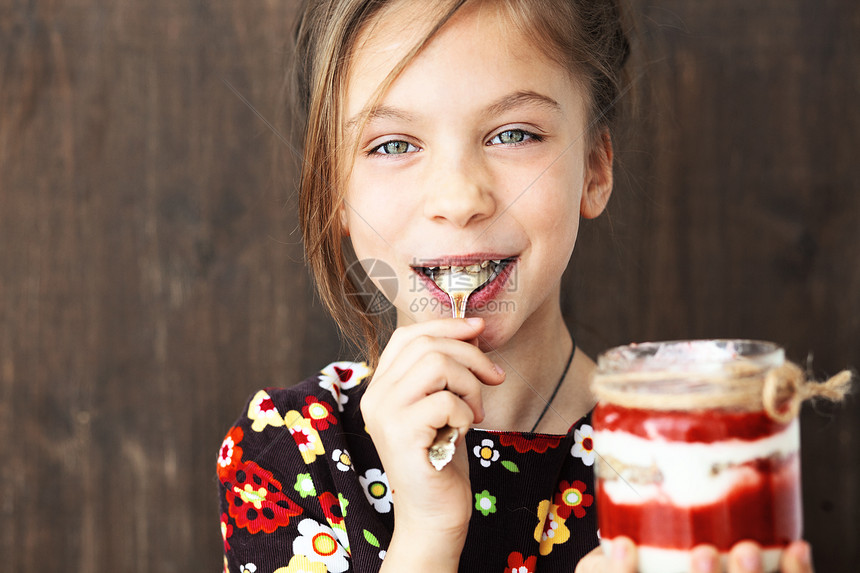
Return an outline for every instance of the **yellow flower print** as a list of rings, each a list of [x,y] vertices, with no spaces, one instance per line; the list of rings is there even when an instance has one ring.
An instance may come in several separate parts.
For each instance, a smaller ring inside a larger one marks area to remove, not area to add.
[[[252,504],[257,510],[261,510],[262,502],[266,500],[267,490],[265,487],[260,487],[259,489],[255,490],[251,484],[245,484],[244,489],[240,489],[238,486],[234,486],[234,490],[244,502]]]
[[[549,554],[552,550],[553,545],[566,542],[570,537],[570,531],[565,524],[565,520],[558,515],[558,505],[551,504],[550,500],[542,500],[539,505],[537,513],[539,521],[535,529],[534,537],[539,543],[539,553],[544,556]]]
[[[284,425],[284,418],[280,415],[271,398],[265,391],[260,390],[250,402],[247,415],[249,419],[254,420],[251,427],[255,432],[260,432],[268,426],[280,427]]]
[[[325,453],[324,447],[318,432],[313,427],[309,419],[302,417],[301,413],[295,410],[290,410],[284,418],[287,426],[297,445],[305,463],[309,464],[313,462],[317,456]]]
[[[294,555],[286,567],[282,567],[275,570],[274,573],[327,573],[327,568],[325,564],[317,561],[310,561],[305,555]]]

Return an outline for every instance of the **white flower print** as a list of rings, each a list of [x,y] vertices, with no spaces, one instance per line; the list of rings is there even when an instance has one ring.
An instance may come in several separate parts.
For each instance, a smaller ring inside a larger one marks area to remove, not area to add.
[[[255,573],[257,570],[257,566],[252,563],[248,563],[240,567],[241,573]]]
[[[338,470],[345,472],[352,468],[351,458],[349,453],[347,450],[335,449],[332,453],[332,459],[336,462],[336,466]]]
[[[330,573],[341,573],[349,569],[348,555],[340,538],[344,533],[332,529],[311,519],[305,518],[298,525],[298,529],[301,535],[293,540],[293,554],[305,556],[308,560],[324,563]]]
[[[495,445],[493,441],[489,439],[483,439],[480,445],[476,445],[473,449],[474,455],[479,458],[480,462],[483,467],[490,467],[491,463],[497,461],[500,455],[499,451],[493,448]]]
[[[219,448],[218,464],[222,469],[230,465],[233,461],[233,457],[235,442],[232,436],[228,435],[223,441],[220,450]]]
[[[341,412],[344,410],[344,406],[348,400],[348,396],[343,394],[343,390],[347,390],[359,385],[370,373],[370,369],[365,363],[343,362],[337,362],[327,365],[320,373],[319,386],[332,394]]]
[[[595,458],[595,453],[593,449],[593,428],[587,424],[583,424],[580,428],[574,431],[574,444],[571,449],[571,453],[574,457],[581,458],[583,462],[586,466],[593,466]]]
[[[378,469],[369,469],[364,476],[359,476],[359,480],[363,488],[368,501],[372,504],[375,510],[380,513],[387,513],[391,511],[392,503],[392,497],[388,480],[386,474]]]

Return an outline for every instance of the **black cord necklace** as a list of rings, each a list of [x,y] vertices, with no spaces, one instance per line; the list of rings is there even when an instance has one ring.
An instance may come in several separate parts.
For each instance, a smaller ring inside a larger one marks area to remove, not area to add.
[[[561,386],[566,376],[572,361],[576,347],[575,341],[574,339],[571,352],[568,358],[563,371],[550,397],[531,430],[531,433],[534,433],[546,413],[549,409]]]

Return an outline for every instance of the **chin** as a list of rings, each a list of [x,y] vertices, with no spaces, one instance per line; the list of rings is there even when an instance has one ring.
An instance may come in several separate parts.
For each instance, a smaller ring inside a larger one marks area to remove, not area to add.
[[[510,333],[503,323],[501,324],[502,321],[496,320],[491,316],[484,316],[486,327],[478,340],[478,346],[480,350],[486,353],[496,351],[508,343],[511,337]]]

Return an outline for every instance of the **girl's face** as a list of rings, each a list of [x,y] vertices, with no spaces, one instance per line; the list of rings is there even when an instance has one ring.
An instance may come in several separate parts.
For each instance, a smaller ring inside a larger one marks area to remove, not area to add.
[[[426,267],[478,264],[488,260],[503,261],[501,273],[471,297],[467,315],[485,317],[484,351],[503,346],[523,328],[558,319],[560,280],[576,240],[580,215],[593,218],[603,210],[611,189],[611,149],[606,145],[604,161],[589,169],[586,129],[586,101],[584,91],[569,73],[543,55],[540,38],[522,34],[489,8],[463,8],[443,28],[374,105],[375,92],[391,70],[425,32],[430,20],[414,3],[401,3],[388,11],[359,38],[351,64],[344,111],[346,137],[357,138],[357,151],[347,184],[346,203],[341,215],[359,260],[384,261],[395,273],[398,287],[392,301],[398,312],[398,325],[451,315],[448,299],[425,274]],[[392,284],[376,284],[387,294],[393,294]],[[369,112],[369,120],[362,126],[362,112]]]

